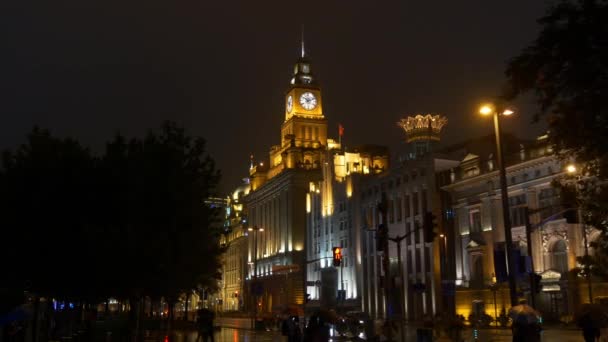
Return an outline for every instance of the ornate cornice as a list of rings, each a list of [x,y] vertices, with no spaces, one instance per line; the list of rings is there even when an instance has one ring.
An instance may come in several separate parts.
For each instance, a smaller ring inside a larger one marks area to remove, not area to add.
[[[410,116],[397,122],[397,125],[405,130],[406,136],[406,142],[423,141],[431,140],[438,141],[440,140],[440,134],[443,127],[447,124],[448,120],[446,117],[439,115],[434,115],[430,114],[422,115],[419,114],[414,117]]]

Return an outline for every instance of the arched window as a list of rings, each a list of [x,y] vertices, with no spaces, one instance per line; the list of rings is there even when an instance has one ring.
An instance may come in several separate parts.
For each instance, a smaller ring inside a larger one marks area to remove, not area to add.
[[[568,271],[568,256],[567,245],[564,240],[560,239],[554,243],[552,249],[551,254],[551,258],[552,268],[560,273],[564,273]]]

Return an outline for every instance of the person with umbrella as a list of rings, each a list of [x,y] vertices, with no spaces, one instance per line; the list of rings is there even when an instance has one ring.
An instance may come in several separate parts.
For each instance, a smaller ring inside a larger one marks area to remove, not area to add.
[[[540,342],[540,333],[541,329],[540,324],[540,314],[533,308],[526,304],[526,300],[520,301],[519,305],[514,306],[510,309],[509,314],[512,320],[512,326],[513,342]]]
[[[576,319],[577,325],[581,328],[585,342],[595,342],[600,336],[600,329],[603,328],[608,327],[608,312],[605,307],[599,304],[583,304],[579,313]]]

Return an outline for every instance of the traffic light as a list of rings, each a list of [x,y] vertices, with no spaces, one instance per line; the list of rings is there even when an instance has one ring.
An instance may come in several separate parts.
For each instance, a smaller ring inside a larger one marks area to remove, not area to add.
[[[381,223],[378,227],[376,235],[376,243],[377,241],[376,250],[379,251],[384,251],[385,246],[387,245],[388,237],[388,229],[386,225]]]
[[[424,216],[423,227],[424,241],[427,243],[432,243],[434,240],[436,235],[435,231],[436,223],[435,221],[436,217],[432,212],[426,212]]]
[[[333,265],[334,267],[338,267],[341,265],[342,255],[342,248],[340,247],[334,247],[332,248],[333,254]]]

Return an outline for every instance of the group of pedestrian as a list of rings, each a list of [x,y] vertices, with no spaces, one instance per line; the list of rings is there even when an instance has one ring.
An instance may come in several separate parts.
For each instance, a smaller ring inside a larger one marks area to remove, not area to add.
[[[281,329],[282,335],[287,336],[288,342],[325,342],[329,341],[330,334],[329,331],[329,327],[321,315],[315,314],[309,318],[309,319],[303,334],[300,326],[300,322],[298,316],[290,316],[282,322]]]

